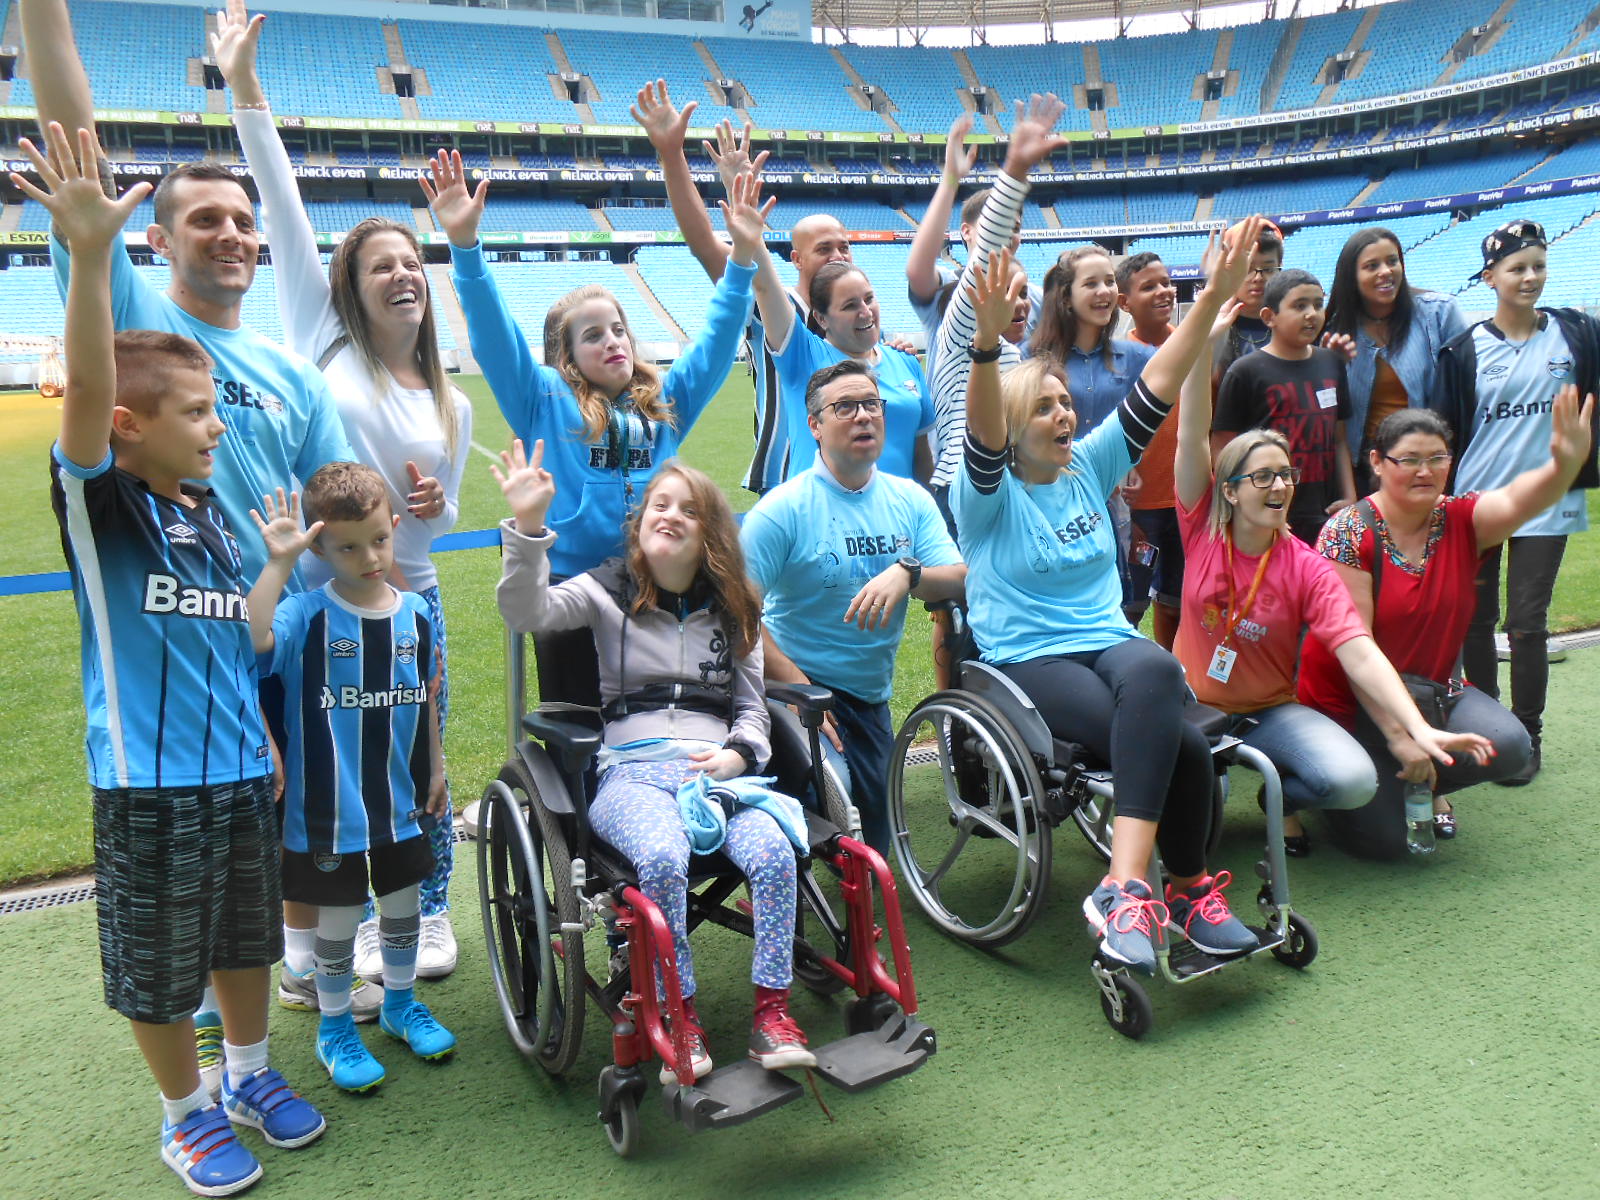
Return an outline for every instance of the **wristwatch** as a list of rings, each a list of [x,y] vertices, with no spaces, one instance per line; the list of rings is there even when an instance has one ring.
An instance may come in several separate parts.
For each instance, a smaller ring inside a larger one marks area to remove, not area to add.
[[[895,564],[907,570],[910,577],[910,589],[914,591],[919,584],[923,569],[923,565],[919,558],[907,555],[899,558]]]

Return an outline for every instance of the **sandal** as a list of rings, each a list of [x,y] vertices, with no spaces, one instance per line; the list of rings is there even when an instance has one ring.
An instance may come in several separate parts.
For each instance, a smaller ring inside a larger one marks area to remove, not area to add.
[[[1452,806],[1445,811],[1436,813],[1433,818],[1435,838],[1442,840],[1447,840],[1455,838],[1458,832],[1455,814]]]

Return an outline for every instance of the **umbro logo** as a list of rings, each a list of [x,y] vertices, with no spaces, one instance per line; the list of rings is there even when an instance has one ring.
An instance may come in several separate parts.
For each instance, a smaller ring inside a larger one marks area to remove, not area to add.
[[[334,658],[353,658],[359,648],[358,643],[347,638],[341,638],[329,643],[329,650]]]
[[[1507,373],[1510,369],[1508,365],[1504,364],[1496,364],[1484,368],[1483,375],[1487,378],[1496,378]]]
[[[165,531],[170,542],[175,545],[195,545],[197,536],[196,530],[181,521],[167,527]]]

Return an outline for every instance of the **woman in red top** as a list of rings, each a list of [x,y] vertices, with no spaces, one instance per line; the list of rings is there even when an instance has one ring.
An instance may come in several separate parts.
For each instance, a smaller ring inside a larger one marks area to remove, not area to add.
[[[1303,830],[1288,814],[1304,808],[1351,809],[1368,803],[1377,785],[1371,761],[1351,735],[1327,717],[1295,702],[1295,673],[1302,639],[1307,630],[1322,640],[1361,687],[1390,736],[1451,764],[1451,750],[1488,755],[1488,742],[1474,736],[1452,736],[1429,727],[1371,636],[1333,568],[1308,545],[1286,533],[1297,475],[1286,438],[1276,431],[1255,429],[1234,437],[1219,453],[1213,473],[1209,452],[1209,354],[1204,354],[1186,382],[1179,411],[1174,490],[1186,564],[1179,629],[1174,650],[1199,701],[1238,717],[1234,733],[1271,759],[1282,778],[1288,853],[1302,855],[1310,849]],[[1214,337],[1225,332],[1236,306],[1218,321]]]
[[[1593,396],[1579,409],[1576,387],[1569,386],[1557,397],[1553,414],[1550,461],[1489,492],[1452,497],[1442,495],[1451,464],[1450,428],[1429,410],[1409,409],[1392,414],[1378,426],[1368,462],[1379,489],[1363,503],[1345,510],[1328,522],[1317,547],[1345,583],[1377,643],[1398,670],[1444,684],[1452,681],[1475,604],[1474,580],[1482,553],[1504,542],[1527,520],[1550,506],[1569,489],[1588,453]],[[1335,833],[1352,852],[1391,858],[1404,852],[1402,781],[1431,780],[1435,792],[1436,830],[1443,837],[1455,836],[1454,813],[1444,795],[1520,771],[1532,751],[1528,735],[1509,711],[1473,687],[1463,687],[1448,717],[1449,730],[1479,732],[1493,742],[1496,754],[1486,765],[1466,758],[1439,769],[1416,745],[1388,742],[1357,705],[1346,672],[1317,637],[1306,641],[1298,687],[1299,702],[1337,719],[1368,749],[1378,770],[1378,793],[1366,807],[1329,816]],[[1370,502],[1372,524],[1384,548],[1376,616],[1373,612],[1373,533],[1361,513]]]

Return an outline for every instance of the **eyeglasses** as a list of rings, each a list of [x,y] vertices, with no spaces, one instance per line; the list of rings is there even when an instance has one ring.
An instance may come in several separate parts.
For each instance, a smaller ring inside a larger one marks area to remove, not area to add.
[[[865,411],[869,417],[881,414],[883,403],[880,397],[858,399],[849,399],[824,405],[823,411],[831,410],[838,419],[845,421],[854,420],[860,411]]]
[[[1272,267],[1255,267],[1246,272],[1246,279],[1258,277],[1264,280],[1272,277],[1280,271],[1281,267],[1274,266]]]
[[[1234,484],[1247,479],[1258,489],[1269,489],[1276,480],[1281,480],[1290,485],[1298,484],[1301,478],[1301,468],[1293,466],[1277,469],[1263,468],[1229,477],[1226,481]]]
[[[1444,452],[1425,457],[1412,455],[1394,457],[1383,453],[1383,458],[1396,466],[1409,471],[1416,471],[1425,465],[1432,471],[1442,471],[1448,468],[1453,458],[1452,453]]]

